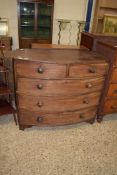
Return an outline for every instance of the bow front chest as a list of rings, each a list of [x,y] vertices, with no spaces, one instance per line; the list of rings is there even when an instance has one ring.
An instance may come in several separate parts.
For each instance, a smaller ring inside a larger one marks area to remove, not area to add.
[[[61,50],[63,49],[30,49],[15,52],[14,67],[15,78],[16,92],[16,101],[18,113],[18,119],[20,130],[34,125],[41,126],[51,126],[60,125],[73,124],[81,122],[88,122],[93,123],[97,114],[97,111],[99,106],[106,75],[108,71],[108,63],[106,59],[96,53],[90,52],[86,50],[81,50],[75,49],[71,50],[67,49]]]

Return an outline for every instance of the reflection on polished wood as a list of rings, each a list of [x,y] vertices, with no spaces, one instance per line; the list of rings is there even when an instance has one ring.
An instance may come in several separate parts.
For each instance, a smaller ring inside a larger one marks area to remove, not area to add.
[[[51,44],[44,44],[36,43],[32,43],[31,46],[31,48],[46,48],[50,49],[48,48],[57,49],[75,49],[86,48],[82,46],[69,45],[65,45]]]

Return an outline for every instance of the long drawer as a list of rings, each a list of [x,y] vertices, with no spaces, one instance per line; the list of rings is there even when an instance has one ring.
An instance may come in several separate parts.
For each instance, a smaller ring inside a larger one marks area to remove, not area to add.
[[[104,114],[111,113],[116,113],[117,111],[117,98],[110,98],[112,99],[107,99],[105,102],[103,112]]]
[[[56,64],[42,63],[34,62],[30,61],[29,63],[28,61],[28,65],[26,62],[20,63],[18,63],[14,66],[16,66],[16,72],[17,76],[21,77],[34,78],[50,78],[48,79],[55,78],[62,78],[66,77],[66,65],[60,64]]]
[[[25,125],[52,125],[50,126],[59,125],[72,124],[81,122],[91,120],[89,119],[95,118],[97,109],[97,107],[92,107],[94,108],[91,108],[79,111],[71,112],[58,113],[52,114],[54,113],[49,114],[45,114],[40,112],[35,112],[23,110],[20,110],[19,114],[20,116],[20,124]]]
[[[57,94],[63,95],[67,95],[81,94],[88,93],[100,90],[102,89],[104,82],[104,78],[99,78],[84,80],[74,80],[76,79],[68,80],[41,80],[33,79],[19,78],[18,80],[17,91],[22,92],[24,92],[26,94],[31,95],[33,91],[33,95],[59,95]]]
[[[108,69],[108,64],[104,63],[106,64],[85,64],[87,65],[83,64],[85,65],[81,64],[82,65],[78,64],[73,64],[70,66],[69,73],[69,77],[94,77],[106,74],[106,73]]]
[[[99,104],[100,94],[100,92],[95,92],[97,93],[86,94],[88,95],[76,96],[52,96],[48,97],[34,96],[27,96],[23,94],[20,94],[18,95],[19,107],[21,109],[31,110],[30,109],[33,111],[48,112],[57,112],[72,111],[80,109],[86,108],[97,105]]]

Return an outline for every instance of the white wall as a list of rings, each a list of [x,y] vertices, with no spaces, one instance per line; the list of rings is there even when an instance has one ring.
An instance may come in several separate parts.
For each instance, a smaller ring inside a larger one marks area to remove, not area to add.
[[[54,9],[55,9],[54,13],[54,17],[55,19],[57,18],[74,19],[81,20],[85,19],[86,12],[87,0],[55,0],[55,5]]]
[[[55,0],[54,13],[53,30],[53,43],[57,43],[58,39],[58,24],[57,19],[63,19],[80,20],[85,20],[86,17],[87,3],[88,0]],[[18,40],[18,30],[17,5],[17,0],[0,0],[0,17],[4,18],[8,18],[9,22],[9,36],[12,36],[13,38],[13,49],[15,49],[19,47]],[[63,37],[62,44],[67,44],[66,42],[66,38],[64,38]],[[70,44],[74,44],[76,43],[72,43]],[[69,32],[67,31],[66,31],[67,33]],[[76,33],[76,28],[75,31]]]
[[[55,0],[54,11],[53,32],[53,43],[56,44],[57,44],[58,40],[59,24],[57,21],[57,19],[64,19],[73,20],[71,23],[72,23],[71,34],[71,41],[69,44],[69,38],[70,32],[69,34],[70,26],[71,25],[68,25],[65,31],[61,31],[61,44],[67,44],[76,45],[76,41],[77,37],[78,27],[75,21],[74,20],[76,20],[85,21],[86,17],[87,7],[88,0]]]
[[[0,0],[0,17],[3,18],[8,18],[9,28],[9,36],[12,36],[13,40],[13,49],[17,48],[19,47],[18,40],[18,27],[17,12],[17,0]]]

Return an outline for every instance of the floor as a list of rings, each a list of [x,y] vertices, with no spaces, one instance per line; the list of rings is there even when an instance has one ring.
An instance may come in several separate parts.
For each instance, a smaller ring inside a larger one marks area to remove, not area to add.
[[[12,116],[8,116],[0,117],[0,175],[117,175],[117,115],[107,116],[101,124],[95,123],[92,125],[87,123],[83,123],[70,126],[54,127],[46,127],[42,128],[36,127],[31,128],[24,131],[19,130],[15,124]]]

